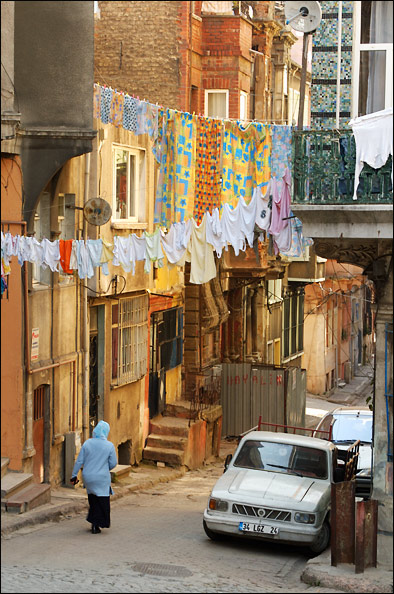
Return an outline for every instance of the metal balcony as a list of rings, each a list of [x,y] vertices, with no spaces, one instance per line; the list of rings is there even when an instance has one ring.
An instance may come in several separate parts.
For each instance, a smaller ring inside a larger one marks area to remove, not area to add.
[[[354,208],[358,204],[392,204],[393,194],[391,177],[392,165],[391,155],[383,168],[375,169],[365,164],[361,173],[357,193],[357,201],[353,201],[356,154],[355,139],[352,131],[345,129],[337,130],[306,130],[293,132],[293,175],[294,183],[292,204],[325,205],[350,205]]]

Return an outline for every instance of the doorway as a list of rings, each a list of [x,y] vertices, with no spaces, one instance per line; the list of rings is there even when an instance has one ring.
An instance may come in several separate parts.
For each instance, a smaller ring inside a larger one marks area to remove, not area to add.
[[[36,452],[33,461],[33,470],[34,482],[39,483],[44,483],[44,422],[45,412],[45,394],[46,386],[42,385],[34,390],[33,399],[33,445]]]

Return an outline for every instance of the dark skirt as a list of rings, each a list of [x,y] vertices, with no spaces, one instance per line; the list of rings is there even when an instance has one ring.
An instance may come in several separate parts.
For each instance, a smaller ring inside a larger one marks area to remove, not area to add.
[[[101,528],[110,528],[110,496],[97,496],[93,494],[88,494],[89,508],[88,517],[85,519],[93,525],[99,526]]]

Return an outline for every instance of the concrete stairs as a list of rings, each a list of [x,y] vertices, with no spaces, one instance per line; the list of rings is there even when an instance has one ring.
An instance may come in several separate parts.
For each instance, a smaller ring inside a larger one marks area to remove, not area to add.
[[[49,484],[35,484],[33,480],[33,474],[9,471],[8,470],[9,459],[1,457],[1,507],[2,511],[12,513],[23,513],[51,501],[51,489]]]
[[[190,405],[190,401],[178,401],[173,404],[167,404],[165,412],[151,420],[151,432],[147,439],[146,446],[143,451],[143,459],[147,461],[151,461],[164,464],[175,467],[185,465],[190,431],[190,426],[198,416],[198,412],[194,410],[191,415]]]
[[[113,468],[110,472],[111,476],[111,482],[115,483],[124,478],[125,478],[129,477],[131,469],[131,465],[121,465],[119,464]]]

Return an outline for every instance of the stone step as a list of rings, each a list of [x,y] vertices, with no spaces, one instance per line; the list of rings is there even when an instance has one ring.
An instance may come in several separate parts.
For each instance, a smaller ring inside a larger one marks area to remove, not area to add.
[[[175,435],[160,435],[152,433],[148,436],[146,445],[150,447],[157,448],[185,450],[188,441],[186,437]]]
[[[13,495],[6,500],[6,511],[9,513],[23,513],[42,505],[51,501],[51,489],[50,484],[34,484],[24,489]]]
[[[7,499],[18,492],[27,487],[33,480],[33,474],[27,473],[11,472],[7,472],[4,477],[1,478],[1,498]]]
[[[143,451],[143,459],[152,461],[161,462],[171,466],[182,466],[184,461],[184,451],[180,450],[161,448],[146,446]]]
[[[117,480],[128,477],[130,475],[131,467],[130,465],[119,465],[119,464],[113,468],[110,472],[111,476],[111,482],[115,482]]]
[[[190,419],[194,419],[198,417],[198,410],[192,410],[191,406],[191,402],[186,400],[181,400],[174,403],[166,404],[166,408],[163,414],[166,417],[171,416],[181,418]]]
[[[1,479],[6,474],[8,467],[9,462],[9,458],[5,457],[1,457]]]
[[[159,415],[159,416],[151,420],[151,433],[162,435],[173,435],[177,436],[188,437],[189,429],[189,422],[187,419],[175,417],[163,417]]]

